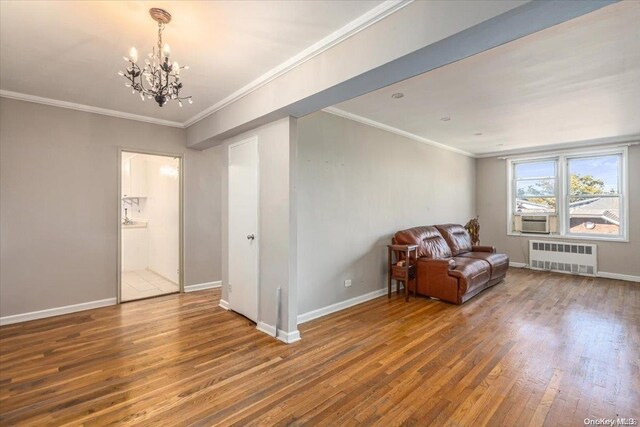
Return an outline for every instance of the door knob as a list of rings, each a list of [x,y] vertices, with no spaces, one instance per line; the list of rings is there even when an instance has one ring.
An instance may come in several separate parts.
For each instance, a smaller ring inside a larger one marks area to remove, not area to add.
[[[254,240],[255,238],[254,234],[249,234],[251,235],[247,235],[247,239],[250,240]]]

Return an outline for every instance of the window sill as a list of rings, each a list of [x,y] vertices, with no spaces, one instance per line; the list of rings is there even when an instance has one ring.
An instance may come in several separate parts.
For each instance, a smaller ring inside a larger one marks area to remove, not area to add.
[[[522,237],[533,238],[550,239],[573,240],[603,241],[609,242],[628,243],[629,239],[624,236],[613,237],[601,236],[570,235],[550,234],[529,233],[509,232],[506,234],[509,236]]]

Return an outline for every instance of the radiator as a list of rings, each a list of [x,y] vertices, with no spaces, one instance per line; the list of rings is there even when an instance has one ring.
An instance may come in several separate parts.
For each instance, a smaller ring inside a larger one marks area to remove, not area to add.
[[[529,243],[529,267],[533,269],[544,270],[575,274],[594,276],[597,274],[597,245],[530,240]]]

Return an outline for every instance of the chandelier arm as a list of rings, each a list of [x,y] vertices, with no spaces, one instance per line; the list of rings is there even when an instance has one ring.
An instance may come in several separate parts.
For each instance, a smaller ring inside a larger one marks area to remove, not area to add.
[[[134,90],[138,90],[138,84],[135,80],[135,77],[132,76],[127,73],[128,74],[124,74],[125,78],[131,82],[131,86]]]
[[[140,68],[137,64],[133,63],[133,67],[131,68],[135,67],[134,69],[139,73],[138,76],[138,81],[139,82],[135,83],[135,78],[132,79],[132,82],[139,87],[138,91],[142,93],[144,95],[149,95],[150,91],[144,86],[142,77],[143,75],[144,69]]]
[[[151,66],[149,66],[149,73],[151,77],[152,81],[152,87],[155,88],[157,87],[157,81],[158,77],[157,74],[157,70],[154,66],[154,68],[151,68]]]
[[[165,79],[164,92],[168,92],[169,82],[170,84],[170,79],[169,72],[165,72]]]
[[[144,94],[148,96],[152,96],[154,95],[152,90],[151,89],[147,89],[144,85],[142,77],[143,74],[141,74],[140,80],[140,84],[144,91]],[[145,68],[146,70],[146,67]]]
[[[150,79],[153,81],[150,83],[154,89],[156,86],[156,74],[155,69],[152,69],[150,65],[148,73],[149,71]]]

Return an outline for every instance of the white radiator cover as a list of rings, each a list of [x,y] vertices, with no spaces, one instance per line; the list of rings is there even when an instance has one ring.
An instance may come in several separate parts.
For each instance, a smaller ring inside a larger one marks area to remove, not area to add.
[[[597,245],[593,244],[572,243],[548,241],[529,240],[529,267],[533,269],[591,276],[597,276]]]

